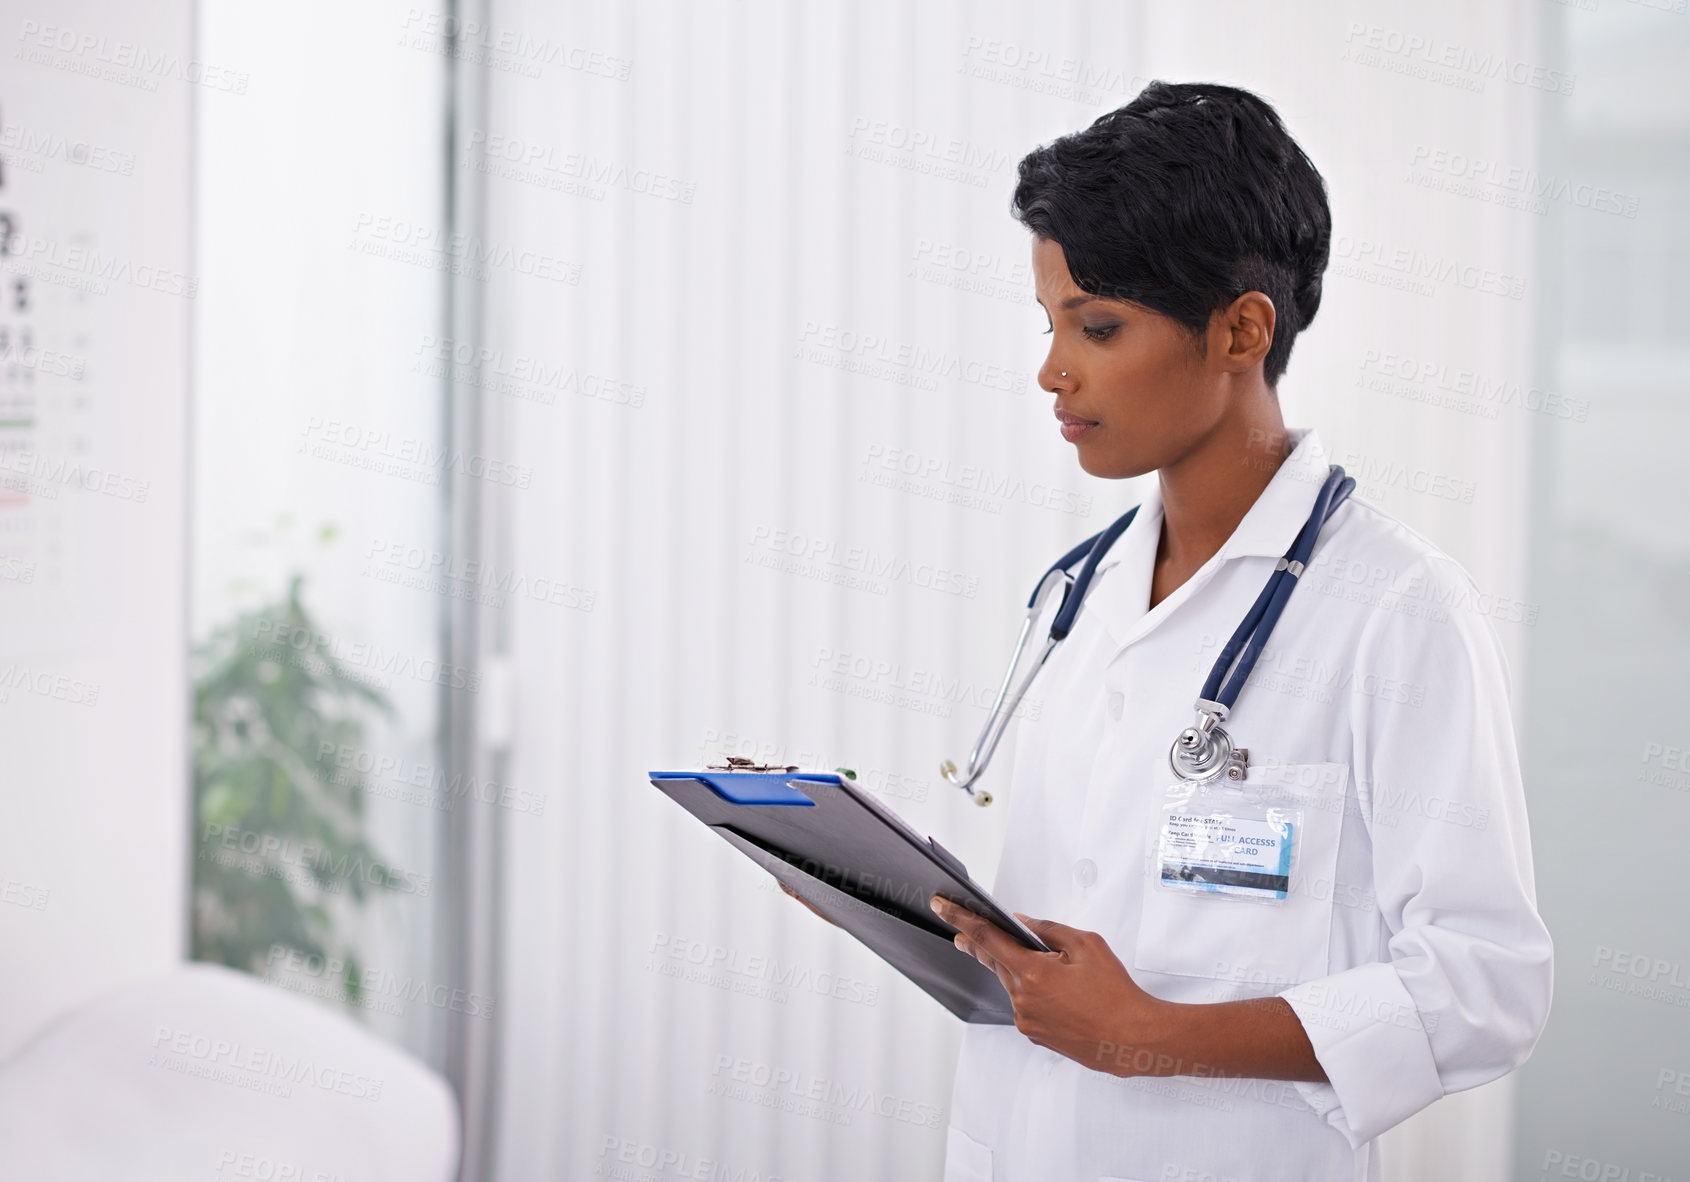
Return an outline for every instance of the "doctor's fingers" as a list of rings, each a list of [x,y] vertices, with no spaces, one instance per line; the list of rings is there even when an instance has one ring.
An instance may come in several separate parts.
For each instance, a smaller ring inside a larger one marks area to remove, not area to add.
[[[958,946],[974,955],[1001,976],[1019,977],[1022,965],[1027,957],[1043,955],[1026,949],[996,925],[962,907],[945,902],[942,909],[934,908],[945,921],[958,929],[960,942]]]
[[[1013,999],[1019,993],[1021,986],[1020,976],[1011,967],[1004,964],[979,944],[970,940],[967,934],[959,932],[953,941],[960,950],[974,957],[978,962],[996,975],[1005,990]]]

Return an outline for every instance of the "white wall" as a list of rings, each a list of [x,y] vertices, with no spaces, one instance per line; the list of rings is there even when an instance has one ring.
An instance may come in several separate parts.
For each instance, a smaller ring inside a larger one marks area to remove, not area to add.
[[[1081,476],[1033,383],[1044,321],[1028,301],[1027,238],[1006,212],[1019,155],[1127,100],[1146,77],[1222,80],[1255,88],[1275,103],[1329,181],[1338,238],[1324,306],[1280,390],[1291,425],[1315,424],[1370,495],[1429,535],[1498,595],[1523,597],[1526,412],[1452,413],[1420,370],[1382,374],[1385,353],[1520,383],[1530,375],[1532,221],[1490,202],[1426,189],[1420,149],[1465,152],[1530,167],[1539,91],[1492,78],[1424,79],[1390,51],[1360,62],[1369,27],[1536,60],[1533,5],[1319,5],[1177,4],[586,5],[504,0],[483,37],[492,95],[481,164],[490,169],[487,237],[579,265],[576,282],[496,273],[488,289],[487,343],[511,369],[541,361],[571,380],[488,398],[494,433],[536,477],[506,498],[515,564],[592,591],[591,611],[521,601],[509,622],[519,701],[510,779],[519,788],[556,793],[545,814],[508,817],[499,1176],[512,1180],[586,1175],[631,1141],[765,1177],[936,1177],[959,1027],[855,943],[815,921],[650,788],[643,773],[733,751],[823,766],[849,762],[919,829],[934,833],[989,881],[1004,814],[977,810],[933,774],[942,756],[963,754],[983,717],[1029,583],[1054,555],[1134,502],[1138,493]],[[1392,1138],[1395,1176],[1478,1180],[1506,1170],[1507,1085],[1443,1104]],[[873,1006],[794,989],[780,1001],[661,974],[665,946],[775,957],[879,991]],[[854,1110],[808,1115],[722,1094],[724,1057],[912,1102],[938,1127]],[[1049,484],[1090,498],[1087,517],[1004,497],[959,504],[941,475],[889,487],[874,480],[891,449]],[[958,573],[957,594],[894,579],[847,586],[829,559],[855,546]],[[1055,94],[1038,70],[990,61],[995,42],[1081,63],[1093,83]],[[1404,290],[1392,265],[1405,257],[1451,261],[1458,277]],[[780,564],[775,531],[791,531],[821,551],[813,565]],[[830,678],[829,655],[843,652],[899,672]],[[954,698],[903,685],[934,675],[964,688]],[[938,377],[899,354],[905,345],[938,362]]]
[[[7,65],[0,89],[1,209],[17,217],[20,252],[0,261],[5,287],[0,323],[14,337],[26,325],[42,354],[7,356],[0,381],[11,426],[0,427],[0,961],[0,1056],[46,1020],[101,990],[176,962],[185,948],[188,813],[187,688],[185,677],[185,468],[190,330],[198,281],[189,246],[191,114],[196,88],[231,81],[195,61],[190,0],[114,6],[93,0],[0,2],[0,40]],[[31,307],[18,309],[14,279],[27,276]]]

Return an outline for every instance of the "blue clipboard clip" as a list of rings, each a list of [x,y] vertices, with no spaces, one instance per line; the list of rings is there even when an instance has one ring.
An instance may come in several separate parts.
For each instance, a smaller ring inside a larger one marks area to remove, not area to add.
[[[740,756],[725,756],[722,764],[708,764],[698,773],[652,773],[653,778],[691,778],[705,783],[719,796],[733,804],[748,805],[784,805],[813,807],[815,802],[794,786],[794,782],[837,783],[841,780],[856,780],[856,773],[850,769],[840,768],[831,773],[801,772],[798,766],[765,764]]]

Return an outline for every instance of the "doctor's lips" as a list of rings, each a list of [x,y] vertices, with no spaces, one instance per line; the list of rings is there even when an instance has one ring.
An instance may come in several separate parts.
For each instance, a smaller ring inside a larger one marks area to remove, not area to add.
[[[1100,424],[1093,420],[1088,420],[1058,409],[1054,412],[1061,425],[1061,434],[1065,440],[1072,443],[1077,442]]]

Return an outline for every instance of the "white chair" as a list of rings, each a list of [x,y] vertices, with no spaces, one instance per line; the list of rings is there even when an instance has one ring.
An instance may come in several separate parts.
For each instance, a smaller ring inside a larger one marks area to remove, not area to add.
[[[161,977],[114,991],[50,1023],[0,1066],[0,1176],[35,1182],[243,1182],[450,1182],[456,1175],[459,1147],[457,1103],[443,1078],[338,1012],[222,967],[186,964]]]

